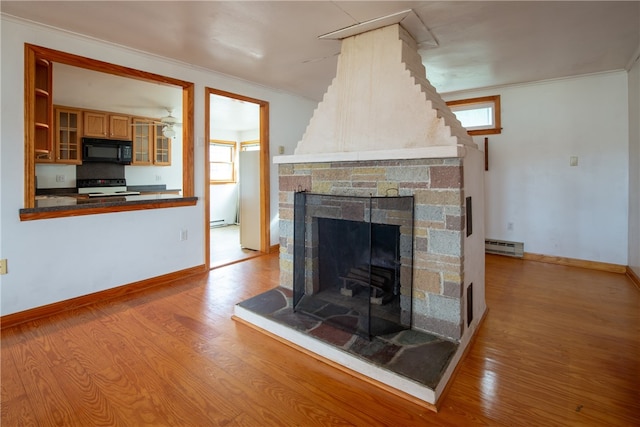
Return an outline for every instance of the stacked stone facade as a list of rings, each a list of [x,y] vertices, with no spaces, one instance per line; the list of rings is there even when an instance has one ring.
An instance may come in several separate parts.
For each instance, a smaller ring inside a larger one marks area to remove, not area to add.
[[[462,158],[444,159],[376,160],[369,161],[285,164],[279,164],[280,267],[280,282],[283,287],[293,289],[293,222],[294,192],[301,191],[322,194],[366,197],[403,196],[414,196],[413,284],[412,327],[459,341],[462,335],[464,306],[463,295],[463,266],[465,215]]]

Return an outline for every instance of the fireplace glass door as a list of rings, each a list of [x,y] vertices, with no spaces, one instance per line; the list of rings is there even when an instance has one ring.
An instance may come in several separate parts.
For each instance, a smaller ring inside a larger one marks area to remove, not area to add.
[[[294,197],[294,311],[307,314],[334,326],[369,339],[374,336],[387,334],[410,328],[412,283],[413,245],[413,197],[364,197],[323,195],[300,192]]]

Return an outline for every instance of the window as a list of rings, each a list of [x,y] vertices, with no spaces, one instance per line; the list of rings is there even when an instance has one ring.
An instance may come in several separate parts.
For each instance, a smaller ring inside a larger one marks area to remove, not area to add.
[[[212,140],[210,142],[209,158],[210,174],[210,184],[228,183],[232,183],[236,182],[235,174],[236,142],[232,141]]]
[[[241,142],[240,149],[242,151],[259,151],[260,149],[260,141],[258,140],[252,140],[250,141],[245,141]]]
[[[476,135],[501,134],[500,105],[500,95],[493,96],[465,99],[447,102],[447,104],[458,119],[467,130],[470,135]]]

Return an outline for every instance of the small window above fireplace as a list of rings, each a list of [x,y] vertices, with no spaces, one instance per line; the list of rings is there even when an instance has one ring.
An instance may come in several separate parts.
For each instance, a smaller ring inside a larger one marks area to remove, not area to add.
[[[458,119],[466,129],[470,135],[477,135],[500,134],[501,128],[500,95],[448,101],[447,104]]]

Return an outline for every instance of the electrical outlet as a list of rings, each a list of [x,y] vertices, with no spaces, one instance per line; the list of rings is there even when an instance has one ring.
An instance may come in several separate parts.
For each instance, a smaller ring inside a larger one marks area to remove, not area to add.
[[[570,159],[570,166],[578,166],[578,157],[576,156],[571,156]]]
[[[508,222],[507,226],[507,230],[509,231],[513,231],[514,226],[513,222]]]
[[[63,175],[56,175],[55,180],[56,178],[56,182],[65,182],[65,176]]]
[[[8,273],[7,264],[7,259],[0,259],[0,275],[3,275]]]
[[[162,181],[161,180],[161,175],[156,175],[155,178],[156,182]]]
[[[180,241],[186,241],[188,238],[188,233],[187,229],[181,229],[180,234]]]

